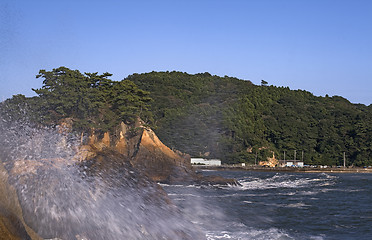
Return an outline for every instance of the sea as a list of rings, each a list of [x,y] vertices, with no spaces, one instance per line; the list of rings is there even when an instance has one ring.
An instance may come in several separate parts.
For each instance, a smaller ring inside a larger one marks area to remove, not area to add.
[[[172,185],[162,184],[174,204],[178,206],[183,215],[191,221],[197,230],[204,231],[206,239],[263,239],[320,239],[372,239],[372,174],[360,173],[304,173],[241,171],[226,171],[200,170],[203,175],[218,175],[228,178],[234,178],[239,181],[239,186]]]

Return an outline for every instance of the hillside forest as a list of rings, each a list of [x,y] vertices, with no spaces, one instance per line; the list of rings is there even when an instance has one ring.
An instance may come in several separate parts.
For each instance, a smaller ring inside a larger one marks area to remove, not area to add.
[[[122,121],[130,124],[138,116],[154,129],[159,138],[168,146],[196,157],[219,158],[225,163],[244,163],[253,164],[275,154],[279,158],[304,160],[305,164],[338,166],[343,164],[343,154],[345,153],[347,166],[365,166],[372,165],[372,105],[353,104],[341,96],[319,97],[303,90],[291,90],[287,87],[270,86],[263,79],[260,86],[249,81],[226,76],[220,77],[207,73],[191,74],[180,72],[154,72],[131,75],[121,81],[112,81],[110,73],[84,73],[64,67],[60,67],[49,71],[41,70],[36,77],[36,81],[42,80],[43,84],[40,89],[33,89],[37,96],[27,97],[19,94],[0,103],[0,114],[5,121],[30,121],[39,126],[45,125],[55,127],[63,119],[68,118],[72,119],[74,132],[88,132],[94,129],[101,132],[112,131]]]

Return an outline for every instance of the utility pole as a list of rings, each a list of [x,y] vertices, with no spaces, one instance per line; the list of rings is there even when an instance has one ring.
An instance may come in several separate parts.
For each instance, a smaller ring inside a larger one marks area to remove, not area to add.
[[[346,161],[345,152],[343,152],[343,161],[344,169],[346,166]]]
[[[304,151],[302,149],[302,161],[303,163],[304,155]]]
[[[294,150],[294,161],[296,161],[296,150]]]
[[[257,151],[256,149],[255,161],[255,165],[257,165]]]
[[[283,159],[284,161],[286,157],[285,153],[287,152],[283,151],[284,153],[284,159]]]

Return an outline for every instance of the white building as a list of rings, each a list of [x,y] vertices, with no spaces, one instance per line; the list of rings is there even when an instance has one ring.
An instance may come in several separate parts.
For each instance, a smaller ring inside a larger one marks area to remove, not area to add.
[[[220,166],[221,164],[221,160],[217,159],[211,159],[195,158],[191,158],[191,164],[194,165],[201,165],[216,166]]]
[[[295,160],[279,160],[279,166],[284,167],[304,167],[304,163],[303,161]]]
[[[292,167],[294,165],[293,162],[294,161],[287,161],[286,163],[286,167]]]

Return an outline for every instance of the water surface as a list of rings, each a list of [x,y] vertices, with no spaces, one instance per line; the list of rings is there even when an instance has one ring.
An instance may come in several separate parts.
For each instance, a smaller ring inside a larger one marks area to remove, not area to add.
[[[372,239],[372,174],[355,173],[349,174],[307,173],[287,173],[236,171],[203,171],[203,175],[218,175],[237,179],[242,186],[215,187],[191,185],[187,186],[175,185],[163,185],[175,204],[179,206],[183,212],[196,226],[204,231],[207,239]]]

